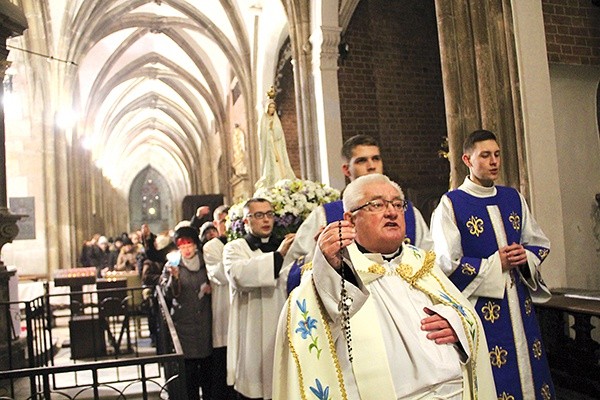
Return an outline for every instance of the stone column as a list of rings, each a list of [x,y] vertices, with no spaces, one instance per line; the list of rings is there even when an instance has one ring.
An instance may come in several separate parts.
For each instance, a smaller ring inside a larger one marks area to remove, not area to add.
[[[311,44],[309,40],[310,34],[310,9],[308,1],[285,0],[284,4],[289,23],[290,41],[292,53],[292,62],[294,77],[294,83],[296,95],[296,106],[300,159],[302,178],[310,180],[320,180],[317,165],[318,140],[313,132],[316,132],[316,125],[314,117],[314,104],[311,68]]]
[[[7,243],[12,242],[18,233],[16,222],[24,215],[15,215],[10,213],[7,206],[6,154],[5,143],[4,109],[0,106],[0,302],[9,302],[9,296],[8,281],[15,271],[7,271],[6,267],[1,259],[1,249]],[[21,9],[6,0],[0,0],[0,42],[4,44],[9,37],[22,34],[27,26],[27,21]],[[6,309],[0,308],[0,353],[5,356],[8,348],[9,332],[11,325],[7,319]],[[0,99],[4,96],[3,83],[5,72],[10,64],[7,60],[8,50],[4,45],[0,47]],[[4,356],[2,357],[0,368],[5,368]]]
[[[321,181],[339,189],[345,187],[345,179],[340,167],[342,163],[342,158],[340,152],[343,143],[341,121],[338,80],[338,59],[341,28],[338,23],[338,7],[336,2],[313,0],[311,4],[312,27],[310,39],[312,46],[312,68],[317,129],[316,133],[319,145],[319,166]]]
[[[19,232],[16,223],[23,216],[10,214],[7,205],[6,157],[5,140],[4,109],[0,106],[0,253],[4,244],[11,242]],[[22,10],[7,0],[0,0],[0,42],[5,44],[7,39],[12,36],[19,35],[27,28],[27,22]],[[0,47],[0,82],[3,82],[5,72],[10,64],[7,60],[8,50],[5,45]],[[6,268],[0,257],[0,272],[6,273]],[[3,98],[4,92],[2,83],[0,86],[0,98]],[[0,287],[0,291],[8,290],[4,284]],[[5,326],[7,325],[0,320],[0,326]]]
[[[462,141],[472,130],[484,128],[495,132],[501,144],[503,161],[501,183],[522,189],[527,178],[523,137],[522,108],[518,84],[519,76],[516,61],[511,4],[505,0],[498,0],[482,2],[478,0],[435,0],[446,110],[450,154],[451,184],[453,188],[461,184],[468,171],[462,161]]]

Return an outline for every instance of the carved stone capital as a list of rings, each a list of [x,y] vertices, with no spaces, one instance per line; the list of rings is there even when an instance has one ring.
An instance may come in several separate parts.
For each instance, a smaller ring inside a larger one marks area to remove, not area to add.
[[[313,65],[324,70],[338,70],[337,62],[339,54],[339,48],[341,27],[323,26],[309,37],[312,44],[313,50]]]
[[[12,242],[17,235],[19,231],[17,224],[17,222],[26,215],[12,214],[6,209],[0,209],[0,251],[5,244]],[[6,268],[0,259],[0,270],[5,270]]]

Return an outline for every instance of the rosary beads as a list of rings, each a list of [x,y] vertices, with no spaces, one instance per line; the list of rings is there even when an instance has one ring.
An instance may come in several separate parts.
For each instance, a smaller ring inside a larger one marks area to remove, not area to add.
[[[349,310],[352,300],[348,295],[345,285],[345,277],[343,257],[342,250],[343,250],[342,231],[341,226],[342,224],[340,220],[338,224],[339,243],[340,249],[339,254],[341,273],[341,300],[339,306],[342,318],[342,328],[347,346],[348,356],[351,363],[353,361],[352,350],[352,340],[350,326],[350,321]]]

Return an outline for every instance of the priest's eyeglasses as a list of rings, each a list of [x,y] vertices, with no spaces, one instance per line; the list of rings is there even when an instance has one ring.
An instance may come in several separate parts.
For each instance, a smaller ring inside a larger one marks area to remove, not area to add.
[[[269,218],[267,219],[271,219],[274,217],[274,213],[273,211],[269,211],[267,212],[263,212],[249,213],[248,212],[247,217],[251,217],[257,219],[262,219],[265,217]]]
[[[367,202],[360,206],[351,210],[352,213],[364,209],[368,212],[373,213],[382,213],[387,210],[387,205],[390,204],[398,212],[402,212],[406,211],[408,204],[407,200],[397,199],[390,200],[382,199],[376,199]]]

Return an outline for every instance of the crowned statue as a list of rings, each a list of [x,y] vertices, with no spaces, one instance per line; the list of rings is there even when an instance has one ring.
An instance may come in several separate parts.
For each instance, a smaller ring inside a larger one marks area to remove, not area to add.
[[[285,138],[282,126],[277,113],[276,104],[274,100],[275,92],[273,85],[267,93],[267,94],[268,99],[265,107],[265,111],[261,118],[258,129],[260,148],[261,176],[255,185],[256,189],[272,187],[278,181],[284,179],[296,179],[288,157]]]

